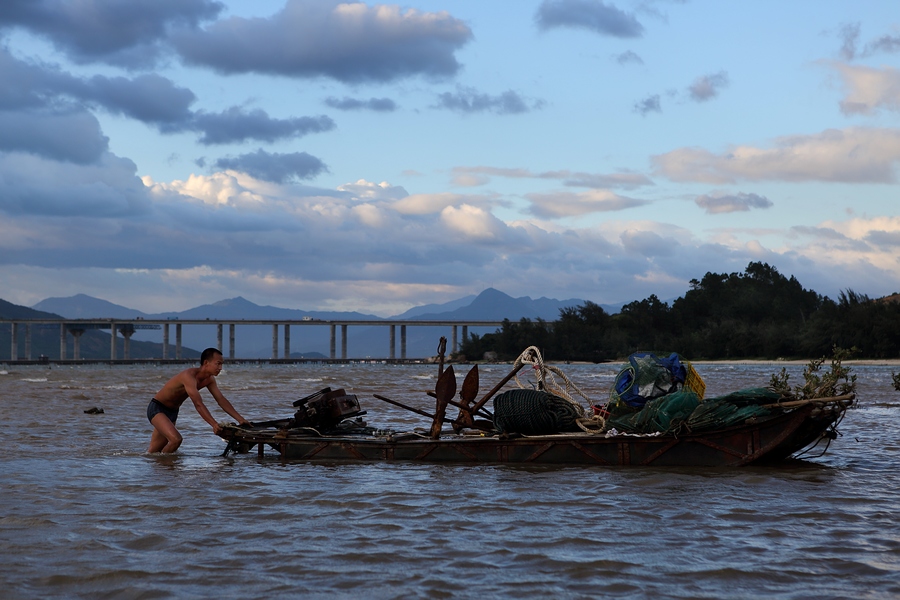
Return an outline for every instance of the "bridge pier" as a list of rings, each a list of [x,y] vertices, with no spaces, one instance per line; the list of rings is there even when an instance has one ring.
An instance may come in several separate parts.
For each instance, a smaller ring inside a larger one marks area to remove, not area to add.
[[[65,323],[60,323],[60,360],[66,360],[67,348],[67,339]]]
[[[332,359],[336,358],[336,325],[331,323],[330,328],[330,358]]]
[[[389,358],[393,360],[395,357],[395,325],[390,325],[389,340]]]
[[[217,326],[217,348],[221,354],[223,351],[223,324],[219,323]]]
[[[271,358],[274,360],[278,358],[278,323],[272,325],[272,353]]]
[[[32,346],[31,326],[28,322],[25,325],[25,360],[32,360],[31,344]]]
[[[18,359],[18,323],[12,321],[11,326],[11,360],[14,361]]]
[[[80,352],[80,338],[85,330],[78,328],[72,328],[68,330],[73,335],[73,359],[77,361],[81,359]]]
[[[341,358],[346,360],[348,356],[347,345],[347,330],[348,326],[345,324],[341,324]]]
[[[229,359],[235,359],[235,324],[230,322],[229,327]]]
[[[110,326],[111,335],[110,336],[110,360],[116,360],[117,356],[117,326],[115,321],[111,321]]]
[[[175,358],[180,361],[182,357],[182,324],[177,323],[175,327],[176,335],[176,339]]]
[[[283,358],[288,359],[290,358],[290,324],[286,323],[284,325],[284,349]]]
[[[406,333],[406,325],[401,325],[401,359],[406,359],[407,342]]]
[[[124,339],[123,350],[123,358],[126,360],[130,359],[130,340],[135,331],[134,325],[128,324],[122,324],[119,329],[121,330]]]

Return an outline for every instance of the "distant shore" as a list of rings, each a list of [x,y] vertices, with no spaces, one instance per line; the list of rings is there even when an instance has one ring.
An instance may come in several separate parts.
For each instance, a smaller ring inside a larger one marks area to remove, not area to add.
[[[760,364],[783,365],[798,365],[805,366],[809,363],[811,359],[798,359],[794,360],[780,359],[773,360],[757,359],[740,359],[738,360],[708,360],[690,361],[694,364]],[[841,362],[846,366],[900,366],[900,359],[852,359]],[[826,359],[822,367],[830,366],[830,359]]]

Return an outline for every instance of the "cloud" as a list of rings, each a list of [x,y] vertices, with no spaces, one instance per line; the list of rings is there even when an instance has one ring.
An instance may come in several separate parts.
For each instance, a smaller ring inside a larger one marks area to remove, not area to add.
[[[735,194],[714,193],[706,195],[699,196],[695,199],[695,203],[707,213],[712,214],[739,212],[745,212],[757,208],[770,208],[774,204],[767,198],[757,194],[740,192]]]
[[[25,150],[32,151],[49,137],[57,140],[56,147],[67,144],[64,151],[57,149],[56,154],[81,162],[94,158],[106,149],[106,138],[101,135],[95,117],[88,112],[87,108],[99,108],[116,115],[122,115],[156,127],[161,133],[199,132],[201,144],[209,145],[241,142],[252,140],[272,142],[333,130],[336,123],[328,116],[272,118],[262,109],[249,110],[242,107],[233,107],[217,113],[190,110],[197,98],[192,91],[156,74],[145,74],[133,78],[97,76],[82,79],[46,65],[32,64],[16,59],[5,49],[0,48],[0,75],[7,84],[0,87],[0,109],[41,108],[34,115],[46,115],[47,123],[37,123],[35,140],[27,140]],[[12,130],[16,125],[14,121],[7,124],[9,137],[6,147],[24,137]],[[96,133],[87,132],[92,122],[96,126]],[[25,114],[22,125],[30,118]]]
[[[491,177],[549,179],[561,181],[566,187],[607,188],[614,188],[631,189],[648,185],[654,185],[652,181],[643,174],[625,171],[616,173],[600,174],[577,172],[566,170],[534,172],[527,169],[478,166],[480,167],[454,167],[453,172],[453,183],[458,186],[471,187],[487,184]]]
[[[469,87],[458,86],[456,93],[446,92],[439,94],[436,108],[441,108],[469,114],[487,112],[500,115],[526,113],[533,109],[540,109],[544,103],[540,101],[531,102],[530,106],[518,93],[510,90],[495,96],[479,92],[473,88]]]
[[[300,152],[285,154],[271,154],[259,148],[255,153],[243,154],[233,158],[221,158],[216,161],[216,166],[220,169],[242,171],[257,179],[277,183],[284,183],[291,180],[300,179],[311,179],[323,172],[328,172],[327,166],[318,158],[304,152]]]
[[[860,22],[844,24],[840,30],[839,34],[842,40],[842,45],[839,52],[840,56],[846,60],[853,60],[856,56],[860,33]]]
[[[114,114],[122,114],[145,123],[154,124],[168,124],[189,121],[192,115],[189,107],[197,98],[190,89],[177,86],[170,80],[155,74],[146,74],[134,78],[95,76],[85,81],[73,81],[70,85],[58,87],[61,93],[67,92],[83,100],[92,101]]]
[[[524,195],[531,204],[529,209],[531,213],[539,217],[553,219],[584,215],[599,212],[619,211],[648,204],[647,201],[622,196],[608,191],[595,190],[577,194],[567,192],[553,193],[533,193]]]
[[[643,59],[633,51],[629,50],[628,51],[618,54],[613,57],[618,63],[622,65],[631,64],[636,64],[643,65],[644,63]]]
[[[341,99],[330,97],[324,101],[327,105],[333,108],[346,111],[367,110],[378,112],[391,112],[395,111],[397,107],[395,102],[388,98],[371,98],[367,100],[362,100],[353,98],[345,97]]]
[[[456,208],[464,206],[476,207],[480,205],[490,204],[490,198],[485,196],[444,193],[432,193],[430,194],[416,194],[408,196],[390,205],[392,209],[404,215],[425,215],[441,213],[452,206]]]
[[[442,210],[440,214],[441,220],[448,228],[452,232],[456,234],[456,241],[464,240],[468,241],[493,242],[501,241],[505,236],[507,225],[498,219],[487,210],[466,204],[458,206],[448,206]]]
[[[881,109],[900,113],[900,70],[889,67],[877,68],[851,65],[837,62],[825,62],[825,64],[838,72],[841,77],[845,92],[839,106],[844,115],[853,115],[857,114],[868,115],[876,114]]]
[[[146,189],[136,174],[136,167],[132,161],[104,153],[89,164],[77,164],[46,159],[40,156],[16,153],[0,154],[0,212],[10,215],[35,215],[51,217],[76,217],[96,219],[111,219],[146,214],[149,209],[150,199]],[[62,236],[75,239],[83,236],[70,234]]]
[[[153,65],[165,49],[163,42],[172,29],[192,29],[201,22],[216,17],[224,7],[222,3],[209,0],[81,0],[74,2],[63,0],[4,0],[0,13],[0,28],[21,27],[44,37],[78,63],[101,62],[128,67],[145,67]]]
[[[249,140],[257,140],[271,142],[283,139],[297,138],[312,133],[319,133],[335,129],[335,122],[328,116],[308,117],[293,117],[286,119],[271,118],[263,109],[246,110],[240,107],[233,107],[219,113],[196,112],[187,122],[172,125],[162,130],[169,133],[188,130],[197,131],[202,134],[198,142],[209,145],[243,142]]]
[[[897,181],[896,168],[900,158],[900,129],[850,128],[841,130],[831,129],[812,135],[796,135],[776,138],[773,148],[760,148],[749,146],[735,146],[722,153],[717,154],[701,148],[682,148],[651,157],[657,173],[675,181],[691,181],[717,184],[734,183],[739,180],[754,181],[816,181],[862,183],[893,183]]]
[[[103,135],[98,120],[90,113],[84,110],[71,109],[62,111],[40,110],[18,111],[0,111],[0,151],[23,152],[55,160],[83,164],[89,164],[98,161],[108,148],[108,138]]]
[[[698,78],[689,86],[688,91],[690,98],[697,102],[704,102],[717,96],[720,90],[727,86],[729,82],[728,74],[724,71],[704,76]]]
[[[563,27],[588,29],[599,34],[622,38],[633,38],[640,37],[643,33],[643,27],[633,15],[626,13],[612,5],[608,5],[598,0],[544,0],[538,8],[535,18],[538,28],[545,31],[550,29]]]
[[[378,183],[369,182],[364,179],[360,179],[353,183],[348,183],[337,187],[338,191],[347,192],[353,198],[365,200],[399,200],[408,196],[407,191],[401,186],[393,186],[389,183],[385,181]]]
[[[866,45],[865,54],[870,55],[880,52],[889,53],[895,53],[900,52],[900,35],[884,35]]]
[[[645,257],[659,257],[669,255],[681,244],[671,238],[665,238],[656,233],[651,231],[631,230],[627,230],[621,233],[620,238],[625,251],[635,253]]]
[[[246,18],[234,16],[216,22],[201,30],[183,30],[173,34],[173,42],[184,61],[190,64],[209,67],[223,74],[262,73],[292,77],[327,77],[348,83],[386,82],[417,75],[439,78],[455,75],[461,67],[453,54],[473,37],[469,27],[446,12],[431,13],[410,9],[403,11],[395,5],[368,6],[360,2],[341,2],[337,0],[288,0],[284,8],[270,18]]]
[[[633,111],[645,116],[651,112],[656,112],[661,113],[662,111],[659,94],[653,94],[634,104]]]
[[[889,231],[877,230],[872,230],[867,233],[864,239],[874,246],[883,248],[890,251],[896,251],[897,248],[900,248],[900,230]]]

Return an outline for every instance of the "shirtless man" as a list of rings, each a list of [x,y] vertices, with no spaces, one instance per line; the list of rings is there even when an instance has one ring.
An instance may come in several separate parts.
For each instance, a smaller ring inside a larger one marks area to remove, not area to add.
[[[218,434],[221,428],[204,404],[198,391],[206,387],[222,409],[241,424],[250,423],[241,416],[219,390],[215,378],[221,371],[224,361],[222,353],[215,348],[207,348],[201,355],[201,366],[186,369],[170,379],[154,397],[147,408],[147,416],[154,428],[148,449],[148,453],[174,453],[184,439],[175,426],[180,406],[190,397],[199,415],[213,428],[214,433]]]

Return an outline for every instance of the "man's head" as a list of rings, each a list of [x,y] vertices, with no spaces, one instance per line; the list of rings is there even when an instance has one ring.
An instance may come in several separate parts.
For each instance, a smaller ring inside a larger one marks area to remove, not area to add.
[[[210,347],[203,351],[200,358],[201,362],[201,366],[207,362],[213,360],[217,357],[222,357],[222,353],[216,348]]]

